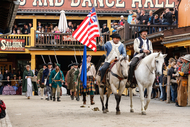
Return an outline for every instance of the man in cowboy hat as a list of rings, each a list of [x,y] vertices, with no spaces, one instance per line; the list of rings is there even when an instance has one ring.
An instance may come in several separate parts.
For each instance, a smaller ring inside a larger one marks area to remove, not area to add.
[[[73,63],[73,67],[69,72],[67,76],[68,89],[69,88],[70,89],[71,99],[72,100],[74,100],[74,96],[76,95],[76,88],[74,79],[75,75],[75,72],[78,71],[79,73],[78,64],[79,63]],[[78,101],[78,98],[77,99]]]
[[[185,106],[187,105],[188,93],[187,95],[188,91],[187,93],[188,86],[187,88],[188,80],[188,76],[190,73],[190,54],[188,54],[183,57],[181,57],[181,58],[183,62],[182,66],[179,68],[179,72],[178,72],[180,76],[179,82],[178,85],[178,90],[177,94],[178,93],[177,97],[176,106]]]
[[[37,76],[37,83],[40,84],[40,90],[41,96],[41,100],[43,100],[44,93],[44,89],[45,85],[41,83],[43,82],[42,81],[43,71],[47,68],[47,64],[43,64],[43,68],[40,69]]]
[[[60,102],[60,89],[62,85],[62,84],[64,81],[65,80],[64,77],[63,73],[60,69],[60,67],[61,65],[57,63],[56,66],[55,70],[51,71],[50,77],[49,80],[49,86],[52,86],[53,97],[53,101],[55,101],[55,95],[57,89],[57,101]]]
[[[107,42],[104,45],[102,41],[99,43],[99,46],[100,50],[106,50],[107,52],[106,56],[108,57],[105,60],[105,61],[104,65],[100,68],[101,75],[101,83],[102,81],[103,79],[107,69],[108,69],[111,61],[117,58],[117,60],[120,56],[121,55],[125,57],[126,57],[126,49],[124,45],[120,42],[121,38],[119,34],[114,34],[109,37],[112,37],[112,40]],[[104,87],[104,85],[102,82],[100,85],[100,87]]]
[[[49,79],[51,72],[52,70],[53,72],[52,63],[50,62],[48,62],[48,68],[47,68],[43,71],[42,82],[43,85],[46,86],[45,94],[47,94],[47,99],[49,102],[49,96],[51,101],[52,100],[51,91],[51,87],[49,85]]]
[[[138,32],[140,33],[140,37],[136,38],[134,41],[134,51],[135,51],[133,59],[131,61],[130,67],[129,71],[128,80],[129,85],[133,88],[135,87],[135,84],[132,83],[134,70],[135,67],[140,58],[142,58],[144,54],[147,55],[151,54],[152,52],[153,54],[152,42],[148,39],[146,38],[147,36],[148,29],[144,28],[143,28]]]

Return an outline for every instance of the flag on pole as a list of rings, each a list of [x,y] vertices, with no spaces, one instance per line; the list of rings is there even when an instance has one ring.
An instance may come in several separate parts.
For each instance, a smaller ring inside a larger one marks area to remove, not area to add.
[[[84,47],[83,58],[82,67],[80,80],[83,82],[83,87],[86,88],[87,88],[87,64],[86,57],[87,59],[86,50],[86,44]]]
[[[97,50],[96,41],[96,37],[100,37],[100,33],[99,28],[98,19],[96,13],[95,8],[93,7],[89,14],[87,16],[80,25],[73,33],[72,36],[84,45],[88,46],[90,48],[94,51],[96,52]]]

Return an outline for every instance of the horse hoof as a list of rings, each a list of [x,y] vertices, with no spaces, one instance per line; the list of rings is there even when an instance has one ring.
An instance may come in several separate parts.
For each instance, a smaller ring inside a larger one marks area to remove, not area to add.
[[[105,108],[106,112],[110,112],[108,111],[110,110],[106,109]]]
[[[144,111],[142,111],[142,115],[146,115],[146,112]]]
[[[107,112],[107,110],[103,110],[103,113],[106,114]]]
[[[130,112],[133,113],[134,113],[134,109],[130,109]]]
[[[116,115],[120,115],[122,113],[120,111],[116,111]]]

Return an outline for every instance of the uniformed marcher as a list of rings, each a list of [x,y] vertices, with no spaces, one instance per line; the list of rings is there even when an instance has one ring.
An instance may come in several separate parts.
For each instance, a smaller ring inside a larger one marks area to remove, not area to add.
[[[52,71],[50,75],[49,82],[49,86],[52,86],[52,90],[53,94],[52,93],[53,97],[53,101],[55,101],[55,95],[57,89],[57,101],[60,102],[60,89],[62,85],[62,84],[64,81],[65,80],[64,77],[63,73],[60,69],[60,67],[61,65],[57,63],[56,66],[55,70]]]
[[[46,86],[45,93],[47,95],[47,99],[49,102],[49,99],[52,100],[51,92],[52,90],[50,86],[49,85],[49,80],[51,72],[52,71],[53,71],[52,67],[52,63],[50,62],[48,62],[48,68],[46,68],[43,72],[42,80],[42,84]]]
[[[78,67],[78,63],[73,63],[73,65],[74,67],[70,70],[68,75],[67,76],[67,81],[69,90],[70,88],[71,100],[74,100],[74,96],[76,95],[76,85],[74,79],[76,70],[77,71],[79,71]]]
[[[95,85],[94,83],[95,79],[96,71],[95,67],[93,63],[91,63],[92,56],[90,55],[88,55],[87,58],[87,88],[85,88],[84,89],[83,84],[84,83],[80,82],[80,94],[83,95],[83,104],[86,104],[86,96],[88,92],[90,94],[90,98],[91,104],[92,105],[96,104],[94,102],[94,96],[95,88],[94,84]],[[82,66],[80,67],[80,71],[81,73]]]
[[[101,82],[100,87],[104,87],[104,83],[102,83],[103,79],[107,69],[108,69],[111,61],[115,59],[119,59],[120,55],[123,55],[121,56],[126,57],[126,49],[124,45],[120,42],[121,38],[119,34],[114,34],[109,37],[112,37],[112,40],[107,42],[104,45],[102,40],[101,42],[100,40],[99,46],[100,50],[106,50],[107,52],[107,57],[104,64],[100,69],[101,73]]]
[[[67,87],[67,94],[70,95],[70,90],[68,86],[67,78],[70,70],[74,67],[73,64],[74,63],[72,63],[68,65],[69,70],[67,72],[65,78],[65,84]]]
[[[185,106],[187,105],[188,93],[188,76],[190,73],[190,54],[188,54],[183,57],[181,57],[183,62],[181,69],[180,67],[178,74],[179,72],[180,77],[178,85],[178,90],[177,99],[176,106]]]
[[[145,56],[150,54],[154,52],[153,51],[152,43],[147,37],[148,29],[144,28],[143,28],[138,32],[140,33],[140,37],[136,38],[134,41],[134,51],[135,51],[133,59],[131,61],[129,72],[128,78],[128,82],[133,89],[135,86],[136,85],[132,82],[134,73],[134,69],[137,63],[144,55],[145,53]]]
[[[47,64],[43,64],[43,68],[40,69],[37,76],[37,83],[40,84],[40,90],[41,98],[43,101],[44,93],[44,89],[45,85],[41,83],[43,82],[42,81],[43,71],[47,68]]]

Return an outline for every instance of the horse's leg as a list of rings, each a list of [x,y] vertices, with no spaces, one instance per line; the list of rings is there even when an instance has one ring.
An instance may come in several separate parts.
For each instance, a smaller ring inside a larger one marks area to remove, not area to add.
[[[120,113],[119,104],[121,99],[121,95],[115,94],[115,98],[117,103],[116,110],[116,115],[119,115]]]
[[[129,93],[130,97],[130,109],[131,107],[130,112],[133,113],[134,111],[132,101],[133,93],[132,92],[132,88],[129,88],[129,92],[131,93]]]
[[[104,88],[99,87],[100,98],[102,105],[102,109],[103,113],[105,113],[104,110],[105,109],[104,106]]]
[[[109,112],[108,107],[108,102],[110,95],[112,91],[111,92],[111,88],[108,88],[107,94],[106,98],[107,96],[105,107],[105,111],[108,112]]]
[[[144,89],[142,85],[138,83],[139,85],[140,98],[141,102],[141,111],[142,115],[146,115],[146,113],[144,109],[144,90],[143,92]]]
[[[148,97],[146,103],[145,108],[144,106],[145,111],[148,107],[149,103],[151,99],[152,86],[151,84],[151,86],[147,88]]]

